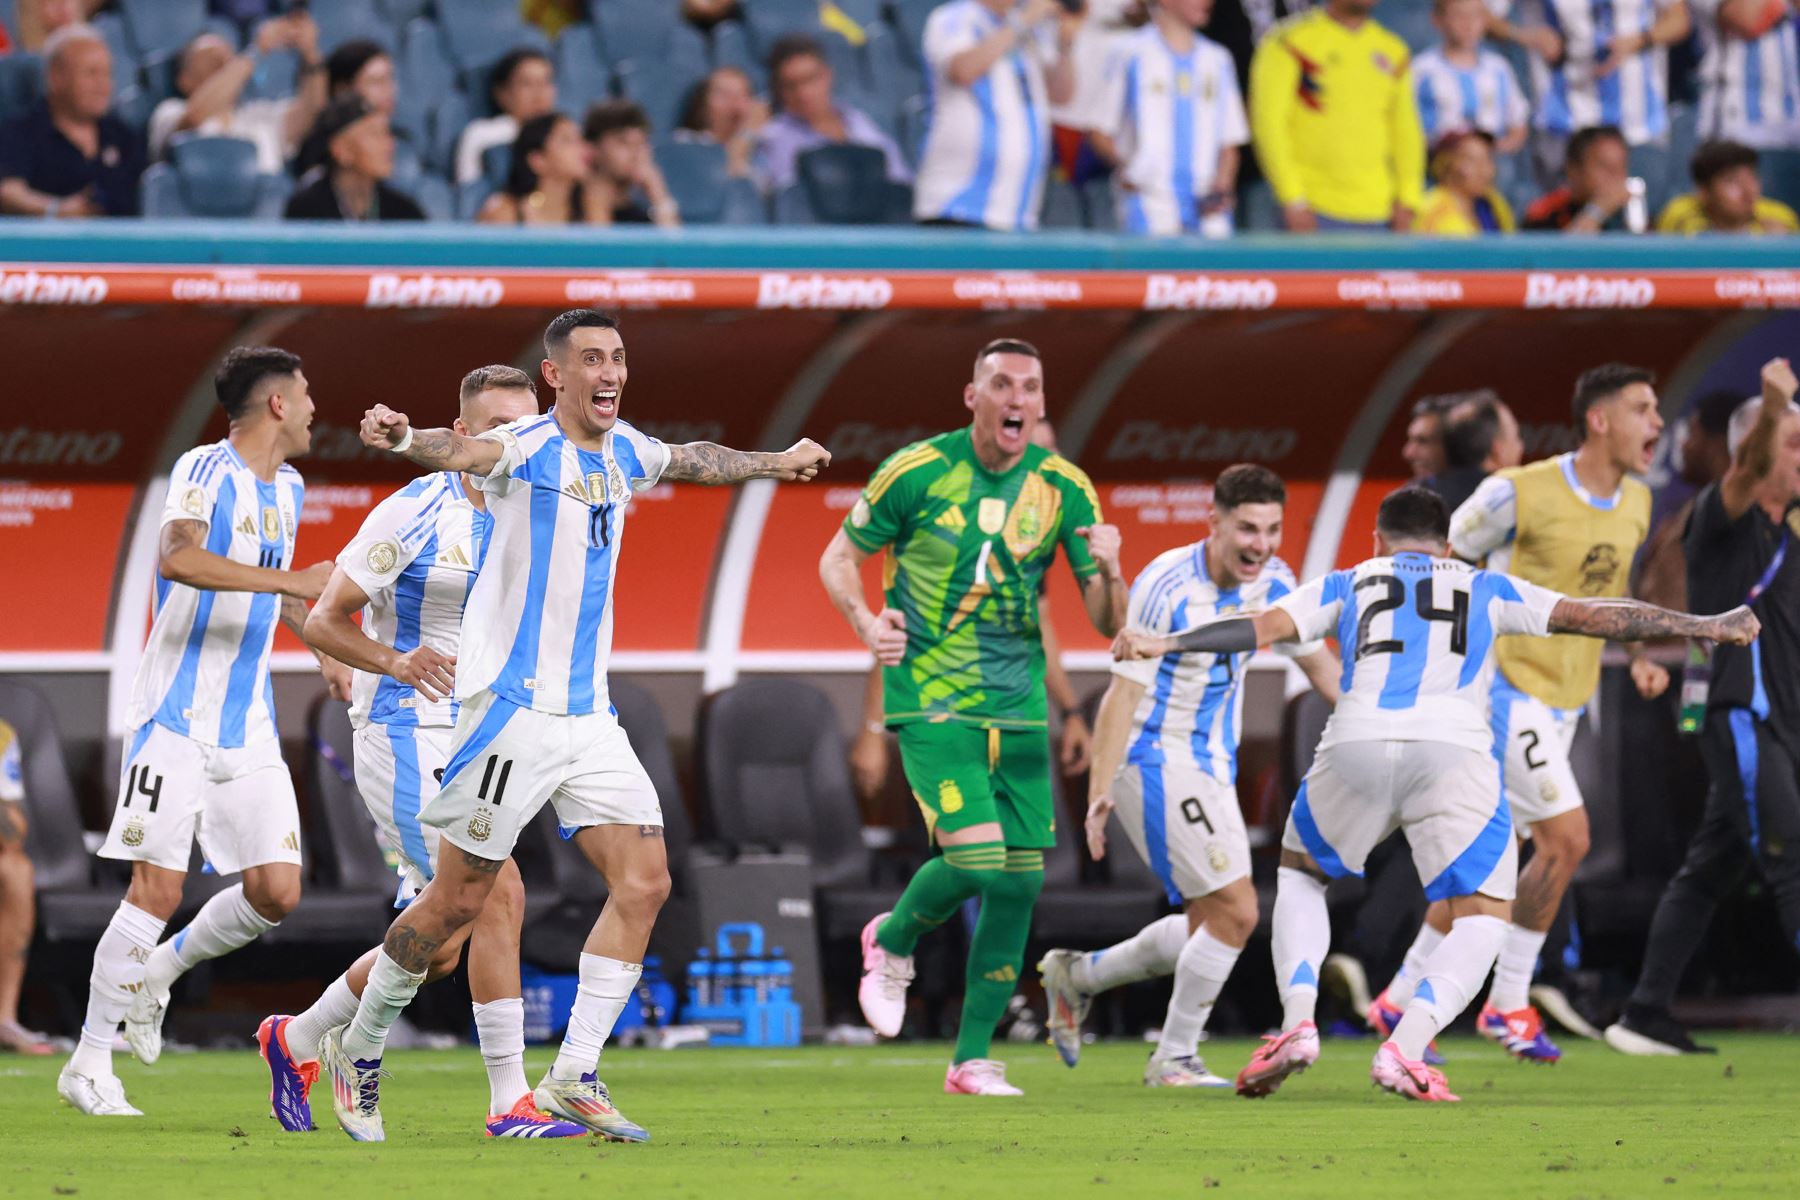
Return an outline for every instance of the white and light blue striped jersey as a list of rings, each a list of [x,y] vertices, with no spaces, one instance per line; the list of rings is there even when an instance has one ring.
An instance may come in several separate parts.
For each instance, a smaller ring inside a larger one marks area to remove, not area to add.
[[[1428,143],[1449,132],[1468,129],[1484,131],[1497,139],[1526,124],[1532,114],[1529,101],[1508,60],[1491,50],[1478,49],[1476,66],[1467,69],[1450,62],[1436,46],[1413,57],[1412,66],[1417,106]]]
[[[417,479],[376,506],[336,561],[369,598],[361,624],[365,634],[405,654],[423,644],[452,658],[458,654],[464,610],[483,560],[493,519],[470,502],[459,473],[443,472]],[[356,670],[353,677],[350,717],[353,725],[454,726],[459,707],[454,697],[434,703],[392,677]]]
[[[1242,673],[1250,654],[1176,653],[1157,659],[1114,662],[1112,672],[1147,689],[1135,712],[1126,762],[1136,765],[1190,764],[1222,783],[1234,783],[1242,723]],[[1127,624],[1155,634],[1181,632],[1223,616],[1258,612],[1297,589],[1292,570],[1280,558],[1270,558],[1256,579],[1239,587],[1221,590],[1206,567],[1206,541],[1163,552],[1136,577],[1130,593]],[[1316,644],[1279,646],[1282,654],[1298,657],[1319,648]]]
[[[503,455],[489,476],[475,481],[487,497],[492,523],[485,560],[466,605],[456,695],[462,701],[488,690],[514,704],[548,714],[585,715],[609,710],[607,673],[614,619],[612,600],[627,505],[634,494],[657,483],[670,454],[665,444],[618,420],[598,451],[583,450],[563,436],[552,414],[524,419],[478,436],[500,444]]]
[[[151,721],[199,742],[230,749],[276,740],[277,731],[268,661],[283,598],[275,594],[200,590],[159,576],[154,583],[154,621],[136,674],[127,719],[134,731]],[[305,487],[298,471],[283,463],[273,483],[260,480],[226,439],[182,454],[173,470],[160,523],[196,521],[207,527],[203,548],[238,563],[286,571],[291,565]]]
[[[4,720],[0,720],[0,801],[19,802],[24,799],[22,755],[15,729]]]
[[[1615,70],[1601,77],[1595,68],[1608,57],[1613,40],[1620,35],[1646,33],[1654,25],[1659,11],[1681,0],[1518,0],[1515,21],[1522,26],[1546,24],[1560,35],[1565,47],[1563,59],[1553,67],[1536,54],[1531,55],[1536,127],[1565,136],[1588,126],[1607,125],[1618,127],[1629,144],[1638,145],[1662,139],[1669,129],[1666,49],[1658,47],[1629,57]],[[1490,7],[1504,13],[1507,0],[1490,0]]]
[[[1746,39],[1723,28],[1719,21],[1721,0],[1689,0],[1704,51],[1698,74],[1700,82],[1699,135],[1702,140],[1729,139],[1761,149],[1782,149],[1800,146],[1800,24],[1790,10],[1760,38]]]
[[[1124,38],[1106,70],[1110,88],[1103,129],[1113,134],[1124,165],[1116,175],[1119,223],[1126,232],[1167,236],[1199,229],[1198,199],[1213,193],[1221,149],[1248,143],[1249,132],[1234,63],[1226,49],[1197,34],[1190,52],[1178,55],[1153,23]]]
[[[930,115],[915,183],[914,216],[920,220],[945,219],[983,225],[996,230],[1035,230],[1050,162],[1050,121],[1044,64],[1054,60],[1053,32],[1048,26],[1037,28],[969,87],[956,86],[948,78],[950,60],[983,40],[1004,21],[975,0],[952,0],[931,12],[923,34]]]
[[[1407,552],[1327,574],[1274,603],[1292,616],[1303,640],[1335,633],[1342,657],[1341,698],[1326,726],[1320,747],[1352,741],[1436,741],[1488,752],[1494,749],[1489,720],[1489,692],[1495,670],[1494,640],[1504,634],[1547,635],[1550,613],[1563,596],[1515,577],[1478,568],[1457,559]]]

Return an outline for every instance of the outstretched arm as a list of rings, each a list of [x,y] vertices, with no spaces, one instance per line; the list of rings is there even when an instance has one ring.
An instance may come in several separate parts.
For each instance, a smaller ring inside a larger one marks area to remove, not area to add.
[[[1661,637],[1690,637],[1741,645],[1755,640],[1761,625],[1748,605],[1714,616],[1698,616],[1672,611],[1631,599],[1564,599],[1559,600],[1549,616],[1549,633],[1570,633],[1616,641],[1633,641]]]
[[[1299,630],[1290,614],[1277,606],[1251,616],[1234,617],[1213,621],[1176,634],[1156,634],[1128,628],[1116,638],[1112,648],[1115,660],[1158,658],[1171,653],[1231,653],[1248,652],[1278,642],[1300,640]]]
[[[458,471],[480,476],[488,476],[500,461],[502,450],[501,444],[491,439],[465,437],[445,428],[413,429],[407,415],[378,404],[366,412],[359,428],[360,439],[368,446],[398,453],[412,462],[435,471]]]
[[[709,442],[696,442],[669,446],[669,461],[661,476],[662,480],[712,485],[730,485],[763,478],[804,482],[813,479],[830,461],[830,453],[810,439],[803,439],[785,452],[745,452]]]

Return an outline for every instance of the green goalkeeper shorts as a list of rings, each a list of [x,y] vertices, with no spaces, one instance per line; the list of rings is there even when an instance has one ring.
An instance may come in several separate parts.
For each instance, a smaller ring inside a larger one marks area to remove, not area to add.
[[[909,722],[896,728],[905,775],[932,836],[998,821],[1008,848],[1049,848],[1055,844],[1056,819],[1051,782],[1051,757],[1047,730],[998,730],[960,722]]]

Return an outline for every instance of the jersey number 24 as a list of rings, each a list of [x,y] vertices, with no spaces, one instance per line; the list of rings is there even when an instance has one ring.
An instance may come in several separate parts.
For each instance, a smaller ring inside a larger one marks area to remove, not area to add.
[[[1405,603],[1407,588],[1405,583],[1389,574],[1368,575],[1356,583],[1355,590],[1360,593],[1366,589],[1383,588],[1383,594],[1371,601],[1362,613],[1358,622],[1356,660],[1375,654],[1403,654],[1406,648],[1404,640],[1394,638],[1370,641],[1370,626],[1376,616],[1399,608]],[[1451,625],[1450,650],[1457,655],[1466,655],[1470,597],[1467,591],[1459,589],[1452,592],[1450,608],[1437,608],[1434,601],[1431,578],[1417,580],[1412,587],[1416,615],[1423,620],[1447,622]]]

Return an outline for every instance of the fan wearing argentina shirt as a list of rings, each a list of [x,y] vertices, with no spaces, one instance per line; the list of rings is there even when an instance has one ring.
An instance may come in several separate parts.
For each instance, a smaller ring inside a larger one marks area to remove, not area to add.
[[[450,758],[457,706],[452,692],[464,607],[483,561],[492,524],[484,496],[466,477],[448,471],[418,479],[377,505],[345,550],[305,628],[306,640],[349,673],[355,781],[382,839],[400,855],[404,896],[411,897],[432,877],[439,850],[438,830],[419,821],[420,808],[438,791],[438,779]],[[524,1076],[524,1016],[518,950],[525,891],[515,865],[508,860],[469,934],[469,982],[478,1037],[491,1088],[486,1127],[489,1136],[536,1139],[587,1136],[585,1126],[549,1117],[537,1110]],[[271,1108],[285,1131],[302,1132],[313,1129],[309,1092],[319,1072],[320,1043],[326,1031],[351,1021],[377,954],[372,948],[298,1016],[270,1015],[257,1030],[258,1047],[271,1075]],[[467,373],[461,384],[455,433],[471,437],[539,413],[532,378],[511,366],[486,366]],[[464,938],[460,934],[442,946],[429,972],[433,979],[452,972],[460,961]]]
[[[1066,13],[1058,0],[951,0],[935,9],[927,19],[922,40],[932,106],[915,185],[914,217],[921,222],[1011,231],[1036,229],[1051,155],[1049,105],[1069,103],[1075,91],[1074,65],[1070,53],[1079,17]]]
[[[536,1108],[614,1140],[645,1141],[650,1135],[617,1111],[596,1072],[601,1049],[641,973],[642,956],[669,885],[658,797],[608,702],[606,675],[614,617],[612,600],[628,502],[662,480],[729,485],[754,479],[810,480],[830,461],[825,449],[805,439],[783,453],[748,453],[704,442],[670,446],[643,434],[618,417],[628,375],[624,342],[613,317],[578,308],[557,316],[545,330],[542,375],[556,395],[552,412],[470,437],[445,429],[414,429],[407,416],[379,404],[364,415],[362,441],[438,471],[465,473],[485,496],[493,523],[483,566],[469,595],[455,670],[458,708],[452,751],[437,794],[422,806],[419,821],[439,831],[439,854],[432,879],[392,925],[372,967],[354,1017],[322,1038],[321,1062],[331,1076],[338,1123],[356,1140],[383,1140],[379,1100],[380,1058],[388,1030],[422,984],[435,957],[479,917],[522,828],[546,802],[554,803],[560,825],[607,881],[609,898],[580,955],[578,993],[557,1059],[535,1090]]]
[[[1329,879],[1359,874],[1369,851],[1396,828],[1403,830],[1428,898],[1449,903],[1453,926],[1429,957],[1403,1019],[1374,1055],[1370,1078],[1385,1090],[1420,1101],[1456,1101],[1441,1073],[1421,1061],[1427,1044],[1465,1007],[1487,975],[1506,937],[1518,856],[1487,720],[1498,636],[1568,633],[1617,641],[1673,636],[1746,644],[1761,627],[1747,606],[1716,617],[1693,617],[1626,599],[1572,599],[1534,584],[1449,557],[1450,516],[1441,498],[1416,486],[1386,496],[1377,512],[1374,559],[1308,583],[1255,616],[1228,617],[1182,634],[1152,634],[1129,628],[1115,641],[1115,658],[1157,658],[1173,652],[1239,653],[1277,642],[1336,636],[1344,663],[1340,697],[1290,811],[1283,838],[1272,926],[1272,955],[1284,1010],[1282,1031],[1267,1038],[1236,1080],[1239,1094],[1263,1097],[1318,1060],[1321,1044],[1314,1019],[1320,966],[1329,948],[1330,928],[1325,892]]]
[[[78,1047],[58,1078],[59,1095],[88,1115],[138,1116],[111,1065],[112,1044],[122,1019],[133,1055],[150,1064],[160,1055],[162,1017],[175,979],[197,964],[243,946],[279,923],[298,903],[301,887],[300,824],[292,779],[281,756],[268,663],[277,619],[299,633],[309,600],[318,597],[333,567],[330,561],[291,571],[304,485],[289,461],[309,450],[314,406],[299,357],[274,347],[252,346],[229,350],[214,375],[215,394],[230,423],[226,439],[190,450],[176,461],[162,511],[152,628],[134,679],[117,807],[100,856],[131,862],[131,885],[95,949],[87,1010]],[[209,898],[188,926],[158,947],[163,929],[178,907],[195,838],[219,875],[241,874],[241,881]]]
[[[1698,134],[1701,142],[1724,139],[1768,151],[1800,146],[1800,25],[1791,0],[1690,0],[1704,51],[1699,69],[1700,95]]]
[[[1114,179],[1121,230],[1162,236],[1200,232],[1213,236],[1228,236],[1240,147],[1249,141],[1249,130],[1234,64],[1228,51],[1196,32],[1210,19],[1215,0],[1156,0],[1152,23],[1125,37],[1107,67],[1108,85],[1104,122],[1089,135],[1098,154],[1116,168]]]
[[[1231,1081],[1211,1073],[1198,1056],[1198,1043],[1215,1002],[1259,918],[1248,842],[1235,784],[1247,654],[1195,654],[1116,663],[1098,713],[1086,832],[1095,859],[1106,856],[1106,822],[1115,809],[1127,836],[1183,912],[1164,917],[1118,945],[1091,954],[1065,949],[1050,950],[1039,965],[1048,1001],[1050,1039],[1067,1065],[1075,1067],[1081,1048],[1081,1024],[1095,993],[1130,982],[1173,974],[1176,980],[1160,1037],[1142,1077],[1148,1086],[1229,1087]],[[1295,590],[1294,574],[1276,554],[1282,539],[1286,490],[1281,478],[1265,467],[1240,463],[1222,472],[1214,485],[1212,530],[1204,541],[1166,551],[1145,568],[1131,588],[1127,625],[1153,633],[1182,631],[1231,614],[1259,611]],[[1318,644],[1282,647],[1333,704],[1338,696],[1338,659]]]

